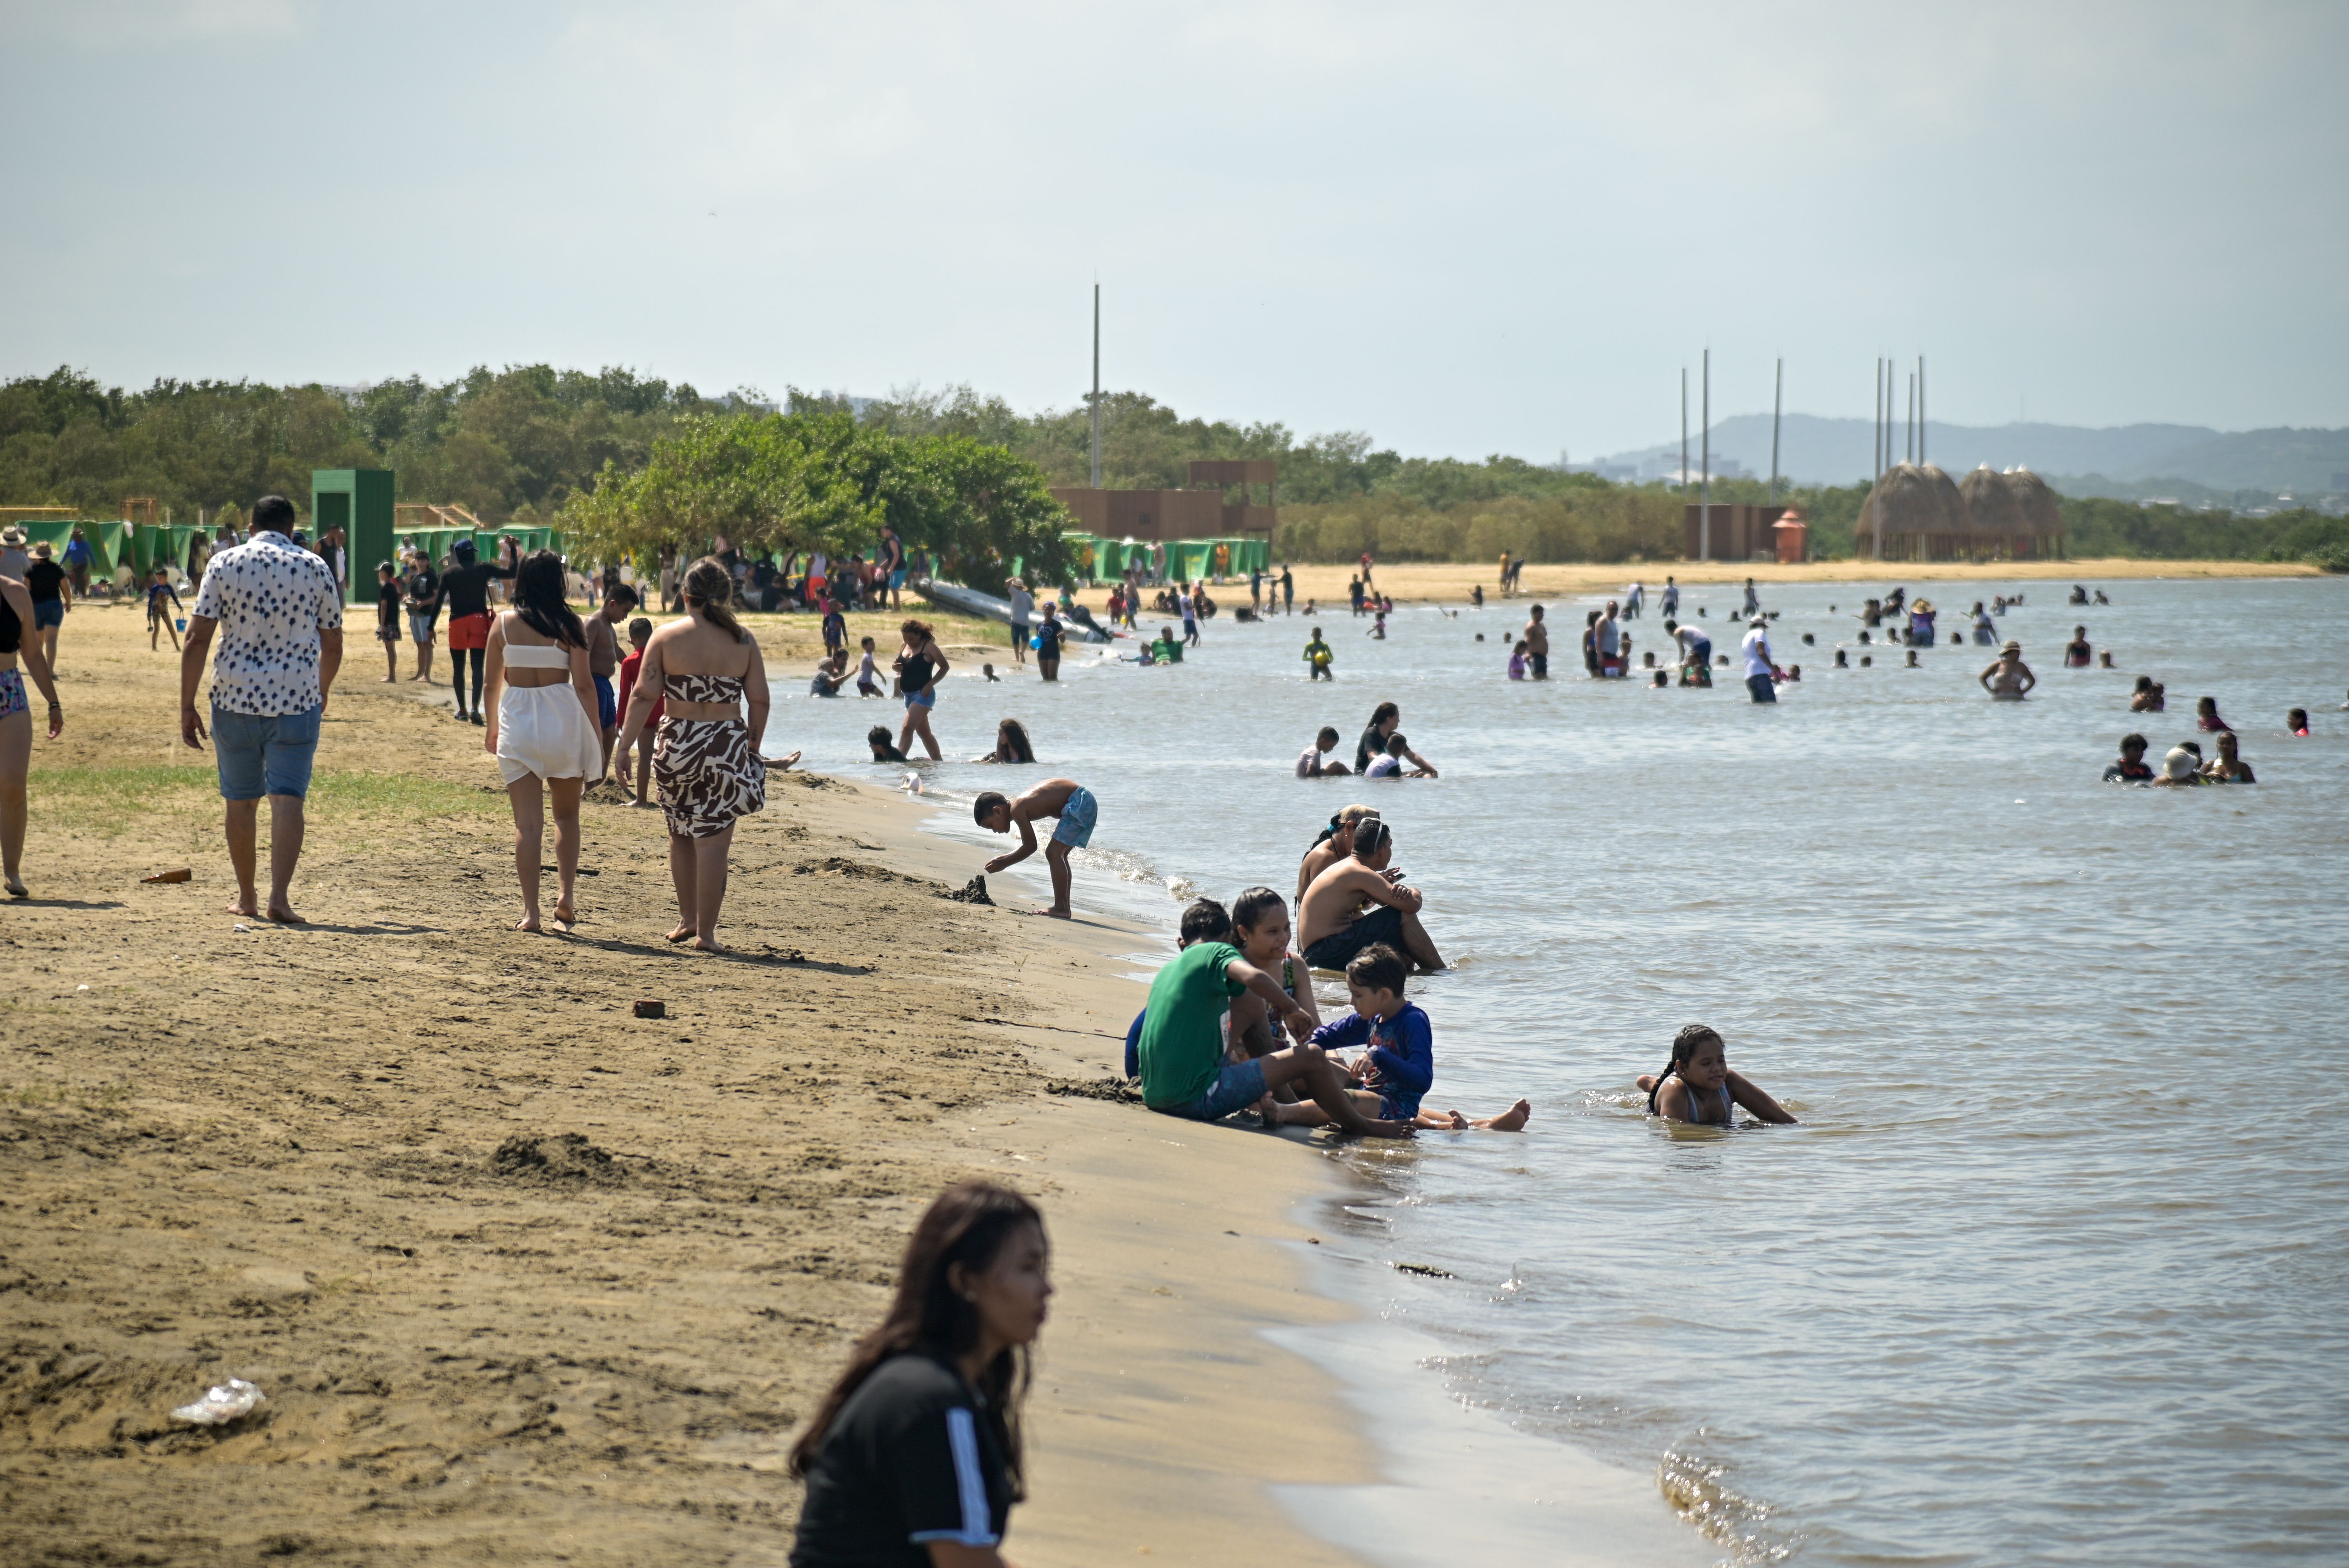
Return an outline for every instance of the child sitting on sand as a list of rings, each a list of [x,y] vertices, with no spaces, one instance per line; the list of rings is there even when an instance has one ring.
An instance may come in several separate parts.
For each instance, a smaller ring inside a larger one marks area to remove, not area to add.
[[[1720,1034],[1706,1025],[1688,1025],[1680,1031],[1673,1041],[1671,1059],[1661,1075],[1640,1075],[1636,1085],[1648,1093],[1647,1111],[1668,1120],[1705,1125],[1732,1125],[1734,1108],[1742,1106],[1764,1122],[1794,1125],[1797,1120],[1767,1093],[1725,1066],[1725,1045]]]
[[[1313,1026],[1322,1023],[1311,988],[1309,965],[1289,948],[1294,931],[1286,902],[1269,887],[1257,886],[1242,891],[1230,908],[1231,932],[1222,939],[1231,942],[1249,964],[1271,976],[1277,988],[1307,1014]],[[1233,1061],[1264,1055],[1280,1047],[1279,1023],[1263,999],[1251,992],[1232,999],[1227,1037]],[[1293,1093],[1286,1092],[1277,1098],[1294,1099]]]
[[[1433,1071],[1431,1022],[1424,1011],[1403,997],[1409,965],[1402,954],[1386,944],[1373,944],[1354,957],[1345,970],[1352,1013],[1314,1030],[1310,1042],[1328,1050],[1362,1047],[1361,1055],[1350,1060],[1337,1058],[1341,1071],[1362,1087],[1350,1091],[1364,1115],[1430,1130],[1518,1131],[1530,1118],[1530,1102],[1521,1098],[1498,1116],[1473,1119],[1455,1109],[1439,1113],[1421,1109],[1422,1098],[1432,1088]],[[1319,1125],[1329,1119],[1317,1106],[1279,1104],[1268,1096],[1258,1107],[1268,1124]]]
[[[1280,991],[1274,976],[1248,963],[1231,943],[1232,923],[1220,903],[1200,899],[1187,908],[1182,920],[1183,951],[1154,980],[1143,1016],[1135,1030],[1133,1057],[1146,1109],[1161,1114],[1198,1121],[1216,1121],[1252,1106],[1261,1108],[1270,1096],[1289,1086],[1312,1098],[1330,1118],[1353,1135],[1412,1137],[1412,1124],[1371,1119],[1359,1108],[1324,1049],[1308,1043],[1239,1061],[1231,1060],[1223,1021],[1235,997],[1251,992],[1299,1037],[1309,1033],[1309,1017],[1292,996]]]
[[[1074,849],[1087,847],[1097,820],[1098,803],[1091,791],[1070,779],[1054,779],[1034,787],[1012,800],[994,790],[983,791],[974,800],[975,823],[994,832],[1008,834],[1016,824],[1021,840],[1020,848],[987,861],[984,871],[995,874],[1037,851],[1033,823],[1043,816],[1058,819],[1046,855],[1053,891],[1053,903],[1041,913],[1061,919],[1072,918],[1070,902],[1072,878],[1069,856]]]

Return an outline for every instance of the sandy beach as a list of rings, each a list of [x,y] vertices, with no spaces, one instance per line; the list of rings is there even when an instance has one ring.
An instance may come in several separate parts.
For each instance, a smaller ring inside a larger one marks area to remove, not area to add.
[[[356,639],[326,717],[293,930],[233,919],[211,764],[175,738],[176,656],[150,651],[134,612],[93,607],[69,616],[62,645],[66,738],[36,743],[26,901],[0,909],[13,973],[0,1078],[0,1492],[16,1562],[246,1563],[266,1554],[349,1562],[776,1563],[787,1548],[800,1489],[781,1470],[788,1437],[883,1302],[909,1219],[948,1180],[986,1172],[1036,1193],[1050,1216],[1061,1290],[1030,1407],[1034,1499],[1015,1516],[1012,1553],[1032,1568],[1151,1554],[1184,1562],[1351,1562],[1294,1529],[1264,1487],[1371,1481],[1372,1459],[1330,1377],[1257,1333],[1334,1323],[1342,1314],[1304,1287],[1298,1205],[1333,1179],[1311,1149],[1237,1130],[1167,1124],[1101,1095],[1142,988],[1132,976],[1150,934],[1102,919],[1069,926],[942,898],[977,868],[918,828],[919,808],[838,780],[781,776],[738,836],[723,960],[686,957],[659,940],[670,906],[658,813],[598,801],[587,809],[580,932],[571,939],[515,934],[509,812],[479,737],[407,685],[380,686],[378,649]],[[269,1402],[224,1434],[178,1428],[165,1413],[232,1375],[261,1385]],[[777,671],[809,650],[762,622]],[[190,882],[142,886],[141,875],[181,865]],[[634,1018],[636,998],[664,999],[667,1020]]]

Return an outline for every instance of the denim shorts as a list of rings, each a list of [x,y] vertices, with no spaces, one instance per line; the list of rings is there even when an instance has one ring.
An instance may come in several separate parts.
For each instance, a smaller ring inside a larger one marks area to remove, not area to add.
[[[1157,1113],[1199,1121],[1216,1121],[1257,1104],[1267,1091],[1262,1059],[1254,1058],[1239,1064],[1226,1063],[1209,1091],[1194,1101],[1177,1105],[1148,1107]]]
[[[36,630],[61,627],[66,610],[65,602],[61,599],[33,601]]]
[[[1077,848],[1087,847],[1097,821],[1098,805],[1096,799],[1089,789],[1080,786],[1071,791],[1061,809],[1051,841]]]
[[[408,616],[412,640],[420,645],[429,645],[434,643],[438,612],[429,613],[409,611]]]
[[[905,707],[909,710],[916,707],[930,708],[935,707],[936,696],[935,691],[918,691],[905,694],[904,700]]]
[[[289,715],[258,716],[228,711],[213,706],[212,730],[222,798],[232,801],[258,799],[265,794],[305,798],[320,730],[322,707]]]

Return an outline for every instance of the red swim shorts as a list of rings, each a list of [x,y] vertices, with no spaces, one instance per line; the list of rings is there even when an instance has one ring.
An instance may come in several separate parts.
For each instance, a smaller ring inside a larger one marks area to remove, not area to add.
[[[476,614],[452,617],[449,624],[449,645],[452,651],[486,649],[492,618],[487,612]]]

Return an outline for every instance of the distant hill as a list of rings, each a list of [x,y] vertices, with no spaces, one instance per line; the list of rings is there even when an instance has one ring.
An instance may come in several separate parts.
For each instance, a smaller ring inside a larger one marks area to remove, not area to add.
[[[2256,490],[2310,496],[2349,491],[2349,430],[2278,428],[2231,433],[2194,426],[2146,424],[2103,429],[2031,422],[1982,428],[1934,421],[1927,428],[1927,456],[1953,475],[1984,463],[1997,469],[2025,465],[2054,481],[2061,476],[2083,476],[2129,484],[2174,480],[2220,492]],[[1793,482],[1847,484],[1869,476],[1871,428],[1868,421],[1789,413],[1782,422],[1779,470]],[[1761,476],[1770,472],[1771,418],[1761,414],[1725,418],[1713,428],[1712,445],[1717,469],[1724,457]],[[1675,442],[1600,459],[1599,469],[1648,465],[1667,455],[1676,463],[1680,446]],[[1691,439],[1691,462],[1696,462],[1696,442]]]

